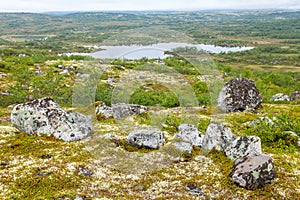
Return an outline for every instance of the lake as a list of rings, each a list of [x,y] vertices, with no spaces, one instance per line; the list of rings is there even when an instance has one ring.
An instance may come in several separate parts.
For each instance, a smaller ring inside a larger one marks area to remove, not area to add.
[[[203,50],[209,53],[218,53],[225,52],[223,53],[243,51],[252,49],[255,47],[225,47],[212,45],[200,44],[176,43],[158,43],[150,45],[143,46],[139,45],[121,46],[98,46],[98,48],[103,50],[97,51],[89,54],[71,53],[66,54],[69,55],[88,55],[97,58],[102,59],[109,58],[113,59],[114,58],[139,59],[143,57],[146,57],[150,59],[155,58],[165,58],[171,55],[164,54],[165,51],[171,51],[179,47],[195,47],[199,50]]]

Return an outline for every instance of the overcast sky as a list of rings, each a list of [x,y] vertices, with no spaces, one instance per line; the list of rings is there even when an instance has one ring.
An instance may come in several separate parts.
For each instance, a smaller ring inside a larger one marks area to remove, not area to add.
[[[213,9],[264,9],[268,8],[289,9],[300,9],[300,0],[2,0],[0,4],[0,12],[34,12],[57,11],[73,11],[118,10],[190,10]]]

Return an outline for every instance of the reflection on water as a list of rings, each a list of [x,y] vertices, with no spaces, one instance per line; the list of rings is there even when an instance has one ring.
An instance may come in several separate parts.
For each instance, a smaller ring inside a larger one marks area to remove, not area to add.
[[[98,46],[101,50],[93,53],[87,54],[93,57],[102,59],[107,58],[118,58],[135,59],[139,59],[143,57],[152,58],[165,58],[169,56],[163,53],[166,51],[171,51],[174,49],[181,47],[195,47],[199,50],[203,50],[209,53],[218,53],[225,52],[223,53],[243,51],[253,49],[253,47],[224,47],[212,45],[199,44],[177,43],[159,43],[151,45],[143,46],[138,45],[122,46]],[[72,55],[76,54],[77,53],[72,53]]]

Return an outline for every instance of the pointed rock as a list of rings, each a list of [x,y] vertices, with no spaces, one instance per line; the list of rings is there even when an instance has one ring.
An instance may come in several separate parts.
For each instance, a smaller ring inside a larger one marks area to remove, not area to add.
[[[216,123],[217,122],[214,122],[210,123],[206,131],[206,133],[204,137],[203,142],[202,148],[206,150],[210,150],[214,148],[216,148],[216,150],[224,150],[235,140],[236,136],[232,133],[230,128],[222,124]]]

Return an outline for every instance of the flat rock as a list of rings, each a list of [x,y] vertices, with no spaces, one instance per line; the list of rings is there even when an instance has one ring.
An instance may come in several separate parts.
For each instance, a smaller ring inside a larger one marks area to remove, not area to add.
[[[260,108],[262,103],[262,99],[256,86],[253,80],[246,78],[236,78],[238,79],[233,79],[226,83],[224,85],[220,93],[219,94],[218,101],[218,105],[220,109],[228,112],[232,112],[249,110],[256,111],[256,109]]]
[[[11,116],[11,121],[14,126],[21,131],[26,133],[30,135],[37,133],[38,135],[45,134],[49,135],[54,134],[55,138],[61,139],[65,141],[73,141],[80,140],[86,137],[91,132],[92,128],[91,118],[87,116],[78,113],[72,112],[67,112],[64,110],[56,103],[50,98],[43,98],[28,102],[23,104],[19,104],[14,107]]]
[[[235,140],[236,136],[232,133],[230,128],[222,124],[216,123],[217,122],[214,122],[210,123],[206,131],[206,133],[203,140],[202,148],[206,150],[210,150],[214,148],[215,148],[220,151],[220,150],[224,150]]]
[[[114,104],[112,105],[113,115],[115,119],[120,119],[128,116],[135,115],[139,115],[148,111],[148,107],[136,104],[132,104],[118,103],[119,104]]]
[[[196,127],[196,126],[189,124],[181,124],[178,128],[179,132],[176,136],[175,134],[175,138],[179,139],[183,141],[188,142],[195,146],[202,147],[202,144],[204,136],[198,130]]]
[[[110,106],[105,105],[105,103],[101,103],[101,104],[97,106],[95,110],[95,114],[97,115],[98,119],[102,119],[102,118],[106,119],[110,118],[121,119],[128,116],[135,115],[139,115],[148,111],[148,107],[136,104],[127,104],[123,103],[113,104],[110,108]]]
[[[136,130],[130,133],[127,138],[126,142],[131,145],[140,148],[145,147],[154,149],[158,149],[159,147],[163,146],[165,142],[164,137],[164,133],[157,130],[153,130],[143,129],[141,130]]]
[[[235,139],[225,150],[225,152],[226,156],[232,160],[234,160],[247,156],[251,155],[260,154],[262,153],[261,145],[261,141],[259,137],[255,136],[243,136]]]
[[[275,94],[274,96],[271,96],[273,97],[269,100],[273,102],[280,101],[290,101],[290,97],[288,95],[281,93],[277,93],[279,94]]]
[[[261,154],[260,155],[256,155],[248,156],[241,158],[235,161],[232,172],[229,175],[236,184],[247,189],[261,188],[262,187],[266,184],[271,183],[273,179],[274,179],[276,175],[272,161],[272,159],[269,155]]]

